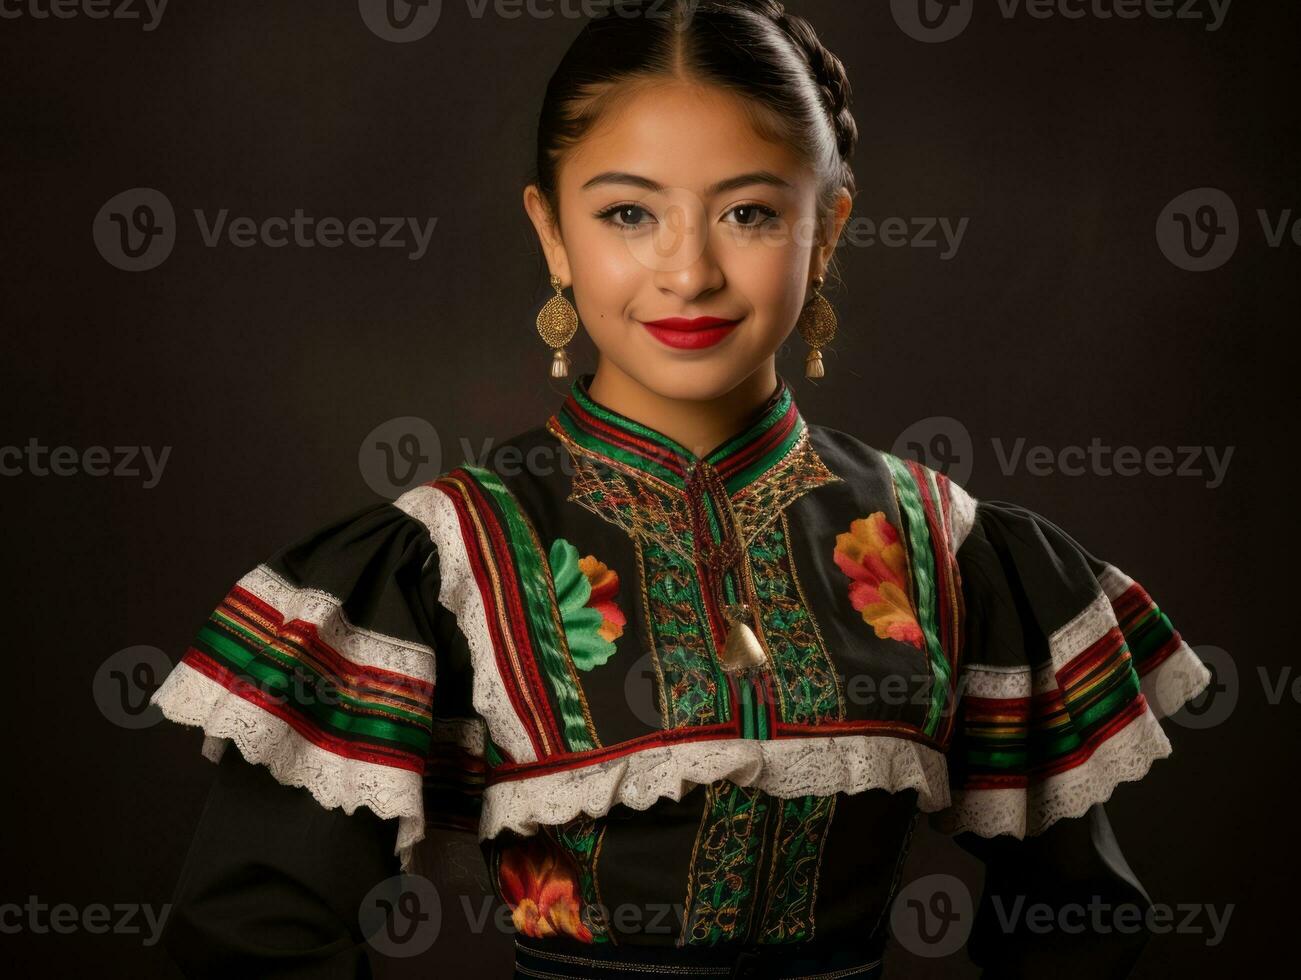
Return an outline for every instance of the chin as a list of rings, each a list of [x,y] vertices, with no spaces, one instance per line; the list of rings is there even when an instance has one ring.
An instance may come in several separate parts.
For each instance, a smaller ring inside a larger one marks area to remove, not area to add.
[[[724,356],[721,351],[713,356],[686,358],[658,357],[653,362],[644,360],[625,369],[639,384],[663,397],[681,400],[708,401],[725,395],[761,366],[762,360],[754,362],[738,360],[735,356]]]

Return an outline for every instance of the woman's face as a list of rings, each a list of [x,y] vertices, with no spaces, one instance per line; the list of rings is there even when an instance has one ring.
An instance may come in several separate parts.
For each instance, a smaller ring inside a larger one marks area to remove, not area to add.
[[[573,285],[578,313],[603,359],[661,397],[700,400],[720,397],[765,365],[789,336],[806,301],[811,280],[823,272],[835,246],[817,243],[817,175],[785,146],[763,140],[749,122],[738,96],[717,88],[673,82],[643,89],[610,111],[565,161],[559,171],[560,229],[550,228],[535,186],[526,190],[525,203],[547,251],[551,271]],[[852,206],[847,190],[830,224],[833,244]],[[701,324],[661,323],[714,317],[722,324],[700,331]]]

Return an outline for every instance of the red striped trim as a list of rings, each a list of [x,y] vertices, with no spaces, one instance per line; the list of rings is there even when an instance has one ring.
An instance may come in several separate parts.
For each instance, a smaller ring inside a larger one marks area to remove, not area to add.
[[[535,754],[540,758],[550,755],[546,745],[565,746],[538,670],[527,628],[527,618],[513,565],[509,564],[507,536],[473,476],[462,468],[458,468],[428,484],[447,495],[456,510],[468,558],[485,610],[485,617],[499,675],[516,714],[529,737]],[[526,685],[532,696],[532,708],[519,684],[517,671],[511,662],[501,626],[503,619],[509,625]],[[487,552],[481,547],[471,509],[489,538]],[[493,581],[499,582],[504,593],[504,608],[499,606],[493,587]],[[499,557],[508,564],[504,568],[496,562]],[[495,577],[490,572],[494,568],[498,571]],[[503,756],[510,756],[503,747]]]
[[[1034,781],[1039,781],[1068,771],[1085,763],[1100,746],[1145,712],[1148,704],[1141,693],[1104,725],[1099,728],[1076,749],[1047,763],[1016,772],[993,775],[980,774],[967,779],[961,787],[962,791],[1011,788],[1025,789]]]
[[[957,696],[958,650],[956,634],[958,626],[953,616],[953,605],[956,586],[956,558],[950,546],[947,521],[941,518],[927,478],[927,468],[915,460],[905,458],[905,463],[911,472],[918,489],[927,523],[936,576],[937,627],[942,651],[949,666],[946,705],[938,735],[942,744],[948,738],[954,724],[957,712],[952,709]]]
[[[1099,664],[1112,659],[1121,662],[1130,659],[1123,634],[1118,627],[1112,627],[1056,672],[1060,687],[1069,690],[1079,685],[1084,677],[1094,670]]]
[[[342,758],[424,774],[424,761],[417,753],[377,745],[357,743],[329,735],[302,715],[269,698],[255,685],[235,674],[196,648],[190,647],[181,662],[219,684],[229,692],[284,721],[311,744]]]
[[[584,752],[537,762],[504,764],[489,770],[487,778],[489,785],[499,782],[511,781],[581,768],[621,758],[646,749],[667,745],[735,739],[739,737],[736,727],[730,723],[653,732],[630,740]],[[762,742],[791,741],[805,738],[862,734],[880,737],[897,737],[922,744],[939,751],[938,745],[915,728],[897,723],[856,721],[852,722],[830,722],[817,725],[806,725],[778,723],[772,737]]]
[[[745,468],[784,440],[797,423],[799,413],[793,400],[786,413],[774,422],[772,426],[753,442],[747,446],[742,446],[729,456],[715,464],[714,467],[724,479]]]
[[[686,470],[678,454],[654,441],[640,437],[623,428],[609,424],[590,413],[570,394],[565,400],[564,409],[579,426],[590,434],[620,448],[639,455],[668,469],[685,479]]]
[[[321,638],[317,625],[297,618],[288,621],[283,613],[243,587],[234,586],[217,611],[227,610],[236,614],[232,618],[245,624],[250,631],[271,641],[283,637],[293,637],[296,643],[286,651],[299,661],[301,652],[310,655],[322,674],[339,680],[362,681],[367,689],[386,691],[399,697],[412,699],[428,714],[428,706],[432,699],[435,685],[416,677],[377,666],[358,664]],[[273,626],[269,627],[244,613],[240,606],[246,606]]]

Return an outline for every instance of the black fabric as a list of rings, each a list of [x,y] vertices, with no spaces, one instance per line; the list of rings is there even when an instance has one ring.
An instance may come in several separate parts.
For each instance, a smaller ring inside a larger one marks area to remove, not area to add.
[[[967,948],[972,961],[981,967],[983,980],[1086,980],[1107,980],[1129,976],[1151,933],[1140,924],[1152,904],[1148,894],[1126,862],[1101,802],[1079,818],[1058,820],[1040,834],[1021,840],[1005,835],[987,838],[968,832],[953,837],[962,848],[980,858],[985,864],[985,882]],[[1052,910],[1050,929],[1032,926],[1025,913],[1032,905]],[[1141,925],[1135,932],[1115,928],[1115,912],[1124,905],[1137,910],[1126,918]],[[1102,910],[1095,925],[1091,904]]]
[[[250,765],[232,745],[223,756],[180,877],[161,942],[185,976],[202,978],[259,977],[293,980],[351,980],[373,976],[359,919],[362,900],[372,887],[400,870],[395,854],[397,820],[383,820],[364,807],[349,815],[338,809],[326,810],[305,789],[280,785],[263,766]]]
[[[964,657],[967,662],[1009,667],[1038,666],[1049,658],[1049,637],[1081,612],[1103,592],[1097,577],[1106,566],[1052,521],[1021,506],[1004,502],[983,500],[977,503],[973,527],[957,553],[966,604],[967,640]]]

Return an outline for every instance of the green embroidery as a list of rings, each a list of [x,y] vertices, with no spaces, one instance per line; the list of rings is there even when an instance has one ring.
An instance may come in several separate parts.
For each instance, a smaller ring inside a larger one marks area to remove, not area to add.
[[[766,889],[767,901],[757,939],[763,943],[778,943],[812,940],[815,936],[814,917],[817,889],[817,877],[824,845],[829,832],[837,797],[808,795],[779,801],[779,825],[773,838],[774,850]]]
[[[726,679],[712,652],[707,635],[704,602],[692,563],[661,547],[653,540],[646,540],[641,550],[641,576],[646,585],[646,620],[652,633],[651,642],[662,679],[667,727],[691,726],[730,721],[732,712]]]
[[[536,659],[552,689],[560,716],[563,733],[568,751],[583,751],[597,747],[597,741],[587,719],[564,633],[561,628],[552,578],[535,530],[519,503],[505,486],[498,475],[482,467],[468,465],[463,468],[475,478],[481,488],[494,502],[506,528],[511,559],[526,605],[526,620]]]
[[[927,735],[935,735],[942,717],[950,672],[940,641],[938,629],[938,587],[930,534],[918,486],[905,463],[898,456],[883,454],[891,468],[901,512],[905,525],[906,548],[915,595],[915,603],[932,670],[932,694],[923,730]],[[929,489],[933,499],[939,499],[932,472]]]
[[[590,582],[580,568],[578,549],[564,538],[557,538],[551,545],[549,559],[559,609],[573,663],[580,670],[587,671],[607,662],[616,651],[616,644],[601,635],[600,630],[603,620],[601,612],[588,605],[592,591]]]
[[[686,945],[709,945],[746,938],[756,905],[756,881],[766,836],[763,829],[771,798],[760,790],[738,786],[726,780],[720,780],[708,786],[706,805],[691,867],[684,936]]]
[[[755,588],[759,601],[761,621],[772,662],[782,722],[794,724],[815,724],[843,719],[839,682],[833,661],[822,642],[812,615],[799,595],[785,521],[778,521],[766,528],[750,545],[749,554]]]

